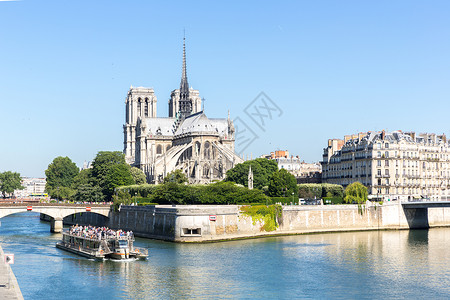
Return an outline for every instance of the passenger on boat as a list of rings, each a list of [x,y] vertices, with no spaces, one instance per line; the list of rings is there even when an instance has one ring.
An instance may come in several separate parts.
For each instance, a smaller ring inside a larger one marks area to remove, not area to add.
[[[133,237],[133,232],[131,231],[114,230],[110,229],[107,227],[83,226],[79,226],[77,223],[76,225],[69,227],[69,234],[96,240],[109,239],[121,237],[125,237],[129,238],[129,239]]]

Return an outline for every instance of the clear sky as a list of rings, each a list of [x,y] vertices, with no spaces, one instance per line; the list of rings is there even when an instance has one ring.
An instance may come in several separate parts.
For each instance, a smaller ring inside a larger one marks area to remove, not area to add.
[[[68,156],[79,166],[93,159],[99,150],[123,150],[124,101],[130,85],[154,87],[158,102],[158,117],[167,116],[170,92],[179,87],[181,74],[183,29],[186,29],[187,67],[189,84],[200,91],[200,96],[206,98],[205,111],[208,117],[226,117],[229,109],[232,118],[240,118],[259,136],[245,150],[243,154],[257,156],[278,149],[286,149],[308,162],[319,161],[329,138],[339,138],[355,132],[385,129],[449,134],[450,86],[450,1],[154,1],[52,1],[24,0],[20,1],[0,1],[0,171],[10,170],[20,172],[22,176],[42,176],[49,163],[57,156]],[[281,109],[262,128],[255,125],[244,109],[263,91]]]

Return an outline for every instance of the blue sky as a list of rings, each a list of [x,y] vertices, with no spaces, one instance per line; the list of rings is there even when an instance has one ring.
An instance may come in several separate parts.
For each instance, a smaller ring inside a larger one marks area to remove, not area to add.
[[[158,116],[168,116],[167,102],[171,91],[179,87],[181,73],[183,28],[186,28],[188,80],[190,85],[206,99],[205,110],[208,117],[226,117],[229,109],[232,118],[240,117],[259,137],[245,149],[244,154],[256,156],[278,149],[285,149],[309,162],[320,160],[328,139],[362,131],[385,129],[449,134],[450,84],[450,1],[232,1],[222,2],[200,1],[48,1],[24,0],[8,2],[0,1],[0,122],[1,130],[0,171],[10,170],[19,172],[24,176],[42,176],[49,163],[57,156],[68,156],[80,166],[102,150],[123,150],[124,101],[130,85],[153,87],[158,99]],[[267,121],[262,131],[243,111],[261,91],[278,104],[283,114]]]

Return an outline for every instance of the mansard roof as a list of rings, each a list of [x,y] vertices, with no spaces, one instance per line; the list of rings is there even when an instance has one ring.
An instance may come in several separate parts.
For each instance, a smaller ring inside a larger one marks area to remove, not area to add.
[[[364,144],[368,145],[373,144],[377,142],[382,142],[399,143],[403,141],[409,143],[424,143],[437,144],[446,143],[450,144],[450,140],[448,143],[446,140],[445,135],[440,136],[435,134],[424,134],[406,133],[399,131],[388,132],[384,131],[373,132],[369,132],[364,136],[351,139],[347,140],[344,146],[351,146],[355,145]]]

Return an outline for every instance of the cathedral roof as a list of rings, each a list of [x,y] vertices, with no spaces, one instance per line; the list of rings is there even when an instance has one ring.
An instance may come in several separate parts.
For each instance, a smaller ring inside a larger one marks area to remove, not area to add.
[[[201,133],[199,132],[207,133],[211,133],[218,134],[219,130],[216,122],[209,119],[207,117],[202,111],[198,112],[199,113],[192,114],[185,118],[176,131],[174,135],[179,135],[189,133]]]
[[[153,135],[173,136],[173,130],[174,126],[175,118],[163,118],[157,117],[159,118],[147,118],[146,117],[145,122],[147,129],[148,134]]]

